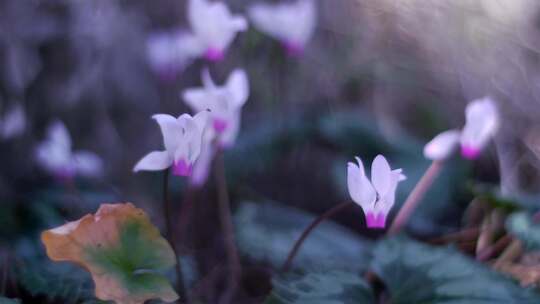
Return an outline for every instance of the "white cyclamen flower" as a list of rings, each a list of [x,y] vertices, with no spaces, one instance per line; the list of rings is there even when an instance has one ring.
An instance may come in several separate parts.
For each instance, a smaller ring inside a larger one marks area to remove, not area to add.
[[[314,31],[316,23],[316,8],[313,0],[298,0],[295,2],[290,2],[275,4],[256,4],[250,7],[249,14],[251,20],[256,28],[265,33],[282,42],[287,51],[291,55],[296,55],[300,54],[311,37]]]
[[[368,228],[384,228],[386,224],[386,218],[395,202],[395,193],[399,182],[407,179],[402,173],[402,169],[391,170],[387,161],[382,155],[378,155],[373,161],[371,169],[371,182],[366,175],[363,164],[360,158],[356,157],[358,165],[349,161],[348,166],[347,179],[349,192],[353,201],[362,207],[365,215]]]
[[[203,137],[201,149],[201,152],[196,162],[195,162],[190,180],[191,184],[196,187],[200,187],[203,186],[208,178],[211,169],[211,165],[215,155],[216,149],[214,146],[215,131],[211,128],[207,128]]]
[[[219,139],[219,143],[224,147],[228,147],[233,144],[239,131],[241,115],[241,109],[247,100],[249,95],[249,85],[246,73],[241,69],[236,69],[231,73],[223,86],[218,86],[213,82],[207,69],[205,69],[202,74],[203,87],[186,89],[183,93],[183,98],[187,105],[191,107],[194,112],[209,109],[213,127]]]
[[[13,138],[18,136],[22,134],[26,128],[27,119],[23,107],[18,104],[11,107],[13,108],[8,109],[2,118],[0,118],[0,138],[5,140]]]
[[[69,133],[64,124],[60,121],[56,121],[49,126],[46,139],[38,145],[35,151],[35,157],[40,166],[61,180],[70,179],[77,175],[94,177],[103,174],[103,164],[101,159],[94,153],[83,150],[73,152],[71,140]]]
[[[202,137],[206,127],[208,112],[203,111],[193,116],[184,113],[177,118],[167,114],[156,114],[151,117],[156,120],[160,127],[164,141],[165,151],[155,151],[151,152],[142,158],[135,166],[133,172],[144,171],[157,171],[164,170],[172,166],[172,171],[174,175],[187,176],[191,175],[193,165],[199,156],[201,151]]]
[[[155,33],[151,35],[147,42],[147,54],[150,66],[163,80],[172,80],[195,58],[200,55],[200,48],[196,39],[193,35],[177,29],[176,31]]]
[[[468,159],[473,159],[477,158],[490,139],[495,135],[499,127],[499,114],[494,101],[488,97],[481,99],[475,100],[468,104],[465,111],[466,117],[466,122],[463,130],[452,130],[446,131],[438,135],[425,146],[424,150],[424,154],[426,158],[434,160],[443,160],[450,156],[457,146],[461,144],[461,152],[462,156]]]
[[[239,15],[232,15],[225,3],[205,0],[190,0],[188,4],[188,19],[195,38],[192,48],[198,48],[200,53],[207,59],[211,61],[218,61],[222,59],[228,47],[238,32],[246,30],[248,26],[245,18]]]

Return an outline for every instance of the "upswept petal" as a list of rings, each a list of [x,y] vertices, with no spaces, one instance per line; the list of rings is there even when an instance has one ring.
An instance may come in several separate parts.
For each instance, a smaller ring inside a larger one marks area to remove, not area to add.
[[[225,86],[229,92],[231,96],[230,105],[231,103],[232,107],[237,109],[243,106],[248,99],[249,91],[249,85],[247,75],[243,69],[235,69],[229,76],[226,82]]]
[[[424,148],[423,152],[425,157],[432,160],[443,160],[449,157],[458,145],[460,140],[461,132],[457,130],[449,130],[439,134],[432,139]]]
[[[471,149],[481,150],[492,136],[497,132],[499,125],[499,117],[497,108],[493,100],[488,97],[481,99],[475,100],[468,104],[466,108],[466,123],[462,132],[461,141],[462,147],[473,148]]]
[[[67,150],[71,150],[71,138],[67,129],[63,122],[56,120],[49,127],[47,131],[47,140],[55,145],[63,147]]]
[[[265,4],[261,3],[251,6],[248,11],[250,17],[255,26],[261,31],[277,39],[287,43],[293,43],[301,47],[305,45],[312,35],[315,27],[316,19],[316,11],[314,2],[310,0],[298,0],[297,2],[273,4]]]
[[[211,76],[210,72],[208,68],[204,68],[202,72],[201,73],[201,77],[204,88],[208,90],[215,89],[217,88],[217,86],[213,80]]]
[[[371,180],[373,185],[375,189],[379,195],[383,195],[391,190],[392,179],[392,174],[391,169],[386,159],[381,155],[377,155],[373,161],[371,169]]]
[[[8,110],[0,122],[0,137],[4,139],[9,139],[17,136],[24,132],[27,122],[25,112],[23,108],[19,103]]]
[[[73,162],[76,173],[81,175],[88,176],[98,176],[102,175],[103,171],[103,162],[100,157],[96,154],[92,152],[88,151],[81,150],[73,153]]]
[[[210,113],[210,111],[205,109],[205,110],[199,112],[192,117],[193,121],[198,129],[197,134],[197,135],[201,135],[201,137],[207,126]]]
[[[221,2],[211,2],[204,0],[190,0],[188,6],[188,19],[196,36],[210,48],[216,48],[220,51],[224,51],[228,46],[234,37],[237,31],[246,30],[247,24],[243,18],[239,16],[233,16],[226,5]]]
[[[71,140],[68,132],[64,124],[60,121],[55,121],[47,128],[47,136],[45,140],[37,145],[35,149],[35,157],[39,165],[51,173],[65,175],[72,175],[74,170],[72,161]]]
[[[155,151],[151,152],[142,158],[135,166],[133,170],[134,172],[143,171],[158,171],[166,169],[172,165],[173,160],[170,154],[166,151]]]
[[[208,177],[211,167],[212,161],[214,156],[215,150],[212,142],[215,136],[212,128],[207,128],[204,135],[201,148],[201,152],[194,165],[191,177],[190,178],[191,184],[197,187],[202,186],[206,181]]]
[[[229,148],[233,146],[239,132],[241,121],[240,112],[236,112],[228,117],[227,121],[227,126],[224,131],[221,132],[219,136],[219,142],[222,148]]]
[[[208,91],[204,88],[189,88],[184,91],[182,95],[183,99],[188,106],[195,112],[199,112],[211,108],[209,101],[211,98],[208,93]]]
[[[151,117],[159,124],[162,134],[165,148],[168,152],[172,154],[177,149],[182,132],[177,122],[176,118],[170,115],[166,114],[156,114]]]
[[[361,206],[365,213],[370,212],[373,208],[377,196],[375,190],[365,175],[363,171],[363,165],[359,158],[357,158],[359,164],[357,165],[349,161],[348,165],[347,180],[349,193],[354,202]]]

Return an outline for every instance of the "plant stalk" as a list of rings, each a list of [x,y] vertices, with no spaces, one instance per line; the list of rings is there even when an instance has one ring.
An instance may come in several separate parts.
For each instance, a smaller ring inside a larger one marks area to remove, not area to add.
[[[428,168],[420,180],[409,195],[401,208],[398,213],[387,233],[389,235],[393,235],[399,232],[407,222],[410,217],[418,205],[421,201],[427,191],[431,186],[440,173],[443,166],[443,162],[435,160]]]
[[[219,150],[215,159],[215,175],[218,191],[218,204],[220,220],[224,236],[225,247],[227,255],[230,270],[229,286],[220,303],[230,303],[233,296],[238,285],[241,273],[241,263],[236,244],[232,219],[230,203],[225,170],[223,151]]]
[[[321,223],[325,220],[329,218],[343,210],[347,207],[353,205],[353,202],[347,201],[335,206],[318,217],[304,230],[299,238],[295,243],[286,260],[282,267],[282,272],[288,271],[291,265],[294,258],[297,254],[301,246],[305,240],[314,229]]]
[[[175,268],[177,280],[177,289],[179,297],[183,301],[187,300],[187,294],[185,289],[179,257],[176,244],[176,239],[172,222],[170,217],[172,208],[169,198],[169,191],[168,187],[169,181],[170,169],[166,169],[164,173],[163,186],[163,215],[165,219],[166,223],[166,234],[176,258]]]

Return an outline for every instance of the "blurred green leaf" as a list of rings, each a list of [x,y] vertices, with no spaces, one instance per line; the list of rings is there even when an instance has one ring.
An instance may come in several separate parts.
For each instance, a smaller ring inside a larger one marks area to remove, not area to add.
[[[0,304],[17,304],[21,303],[20,300],[16,299],[10,299],[5,297],[1,297],[0,295]]]
[[[539,303],[540,295],[520,287],[513,281],[464,256],[453,248],[438,248],[425,245],[403,237],[396,237],[380,241],[374,249],[371,268],[384,283],[390,295],[390,303],[394,304],[427,303],[467,303],[471,304],[508,303],[524,304],[529,303]]]
[[[526,247],[531,250],[536,250],[540,249],[540,224],[535,223],[530,215],[525,212],[518,212],[510,215],[506,222],[506,227],[508,231],[516,237],[523,241]]]
[[[33,296],[43,295],[52,300],[62,300],[66,302],[72,301],[94,299],[93,288],[90,277],[85,271],[74,265],[66,263],[54,263],[48,260],[33,260],[27,259],[23,261],[21,266],[16,268],[17,274],[17,278],[24,288]]]
[[[293,245],[303,231],[316,217],[296,209],[268,202],[262,203],[245,202],[241,205],[234,217],[237,241],[242,253],[258,261],[266,261],[276,268],[281,267]],[[306,240],[299,251],[293,263],[292,268],[313,269],[319,270],[328,269],[353,270],[357,271],[365,269],[369,259],[369,249],[371,242],[358,237],[346,229],[334,223],[324,222],[314,230]]]
[[[269,297],[265,300],[264,304],[347,304],[374,303],[374,299],[372,291],[369,285],[364,281],[359,273],[354,273],[338,271],[329,271],[327,272],[321,272],[302,274],[288,274],[277,278],[273,280],[273,290]]]

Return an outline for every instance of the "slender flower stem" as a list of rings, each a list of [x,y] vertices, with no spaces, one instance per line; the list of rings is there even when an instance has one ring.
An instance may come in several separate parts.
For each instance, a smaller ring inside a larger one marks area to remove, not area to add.
[[[226,250],[230,270],[229,287],[220,303],[230,303],[231,300],[238,285],[241,273],[241,264],[236,244],[232,219],[230,203],[225,172],[225,167],[224,162],[223,151],[219,150],[215,159],[215,177],[218,189],[218,200],[220,220],[223,231]]]
[[[329,218],[343,210],[347,207],[353,205],[353,202],[347,201],[335,206],[321,215],[317,218],[304,230],[299,238],[295,243],[286,260],[282,267],[282,272],[288,271],[291,265],[294,258],[297,254],[301,246],[305,240],[311,232],[313,230],[321,223],[325,220]]]
[[[512,242],[512,238],[511,236],[507,234],[502,237],[491,246],[484,249],[476,255],[476,259],[479,261],[486,261],[500,252],[504,249]]]
[[[168,169],[164,172],[163,187],[163,215],[165,219],[166,223],[166,234],[168,238],[175,255],[176,261],[175,267],[177,279],[177,287],[179,296],[182,301],[186,301],[186,295],[187,295],[185,290],[180,262],[176,244],[176,238],[174,232],[173,226],[170,218],[172,209],[170,204],[168,187],[169,181],[170,170]]]
[[[418,205],[421,201],[424,195],[429,188],[440,173],[443,166],[443,161],[433,161],[420,180],[412,191],[407,198],[405,202],[399,211],[397,215],[387,233],[388,235],[392,235],[398,233],[406,223]]]
[[[180,209],[180,214],[178,222],[179,223],[178,232],[178,237],[181,244],[185,241],[187,230],[189,226],[193,205],[194,199],[197,189],[195,189],[190,185],[188,185],[185,191],[182,203]]]

